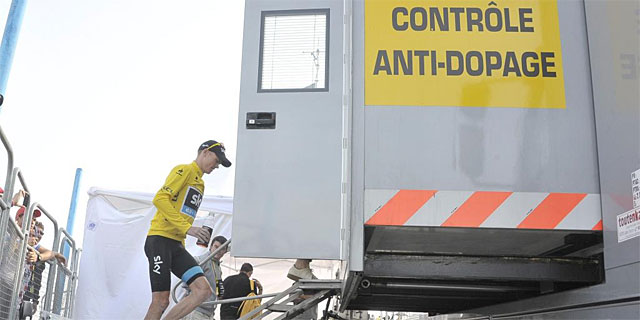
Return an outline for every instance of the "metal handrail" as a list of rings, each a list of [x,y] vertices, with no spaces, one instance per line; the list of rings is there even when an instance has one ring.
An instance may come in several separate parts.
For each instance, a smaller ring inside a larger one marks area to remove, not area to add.
[[[72,237],[67,231],[67,230],[61,227],[60,229],[59,227],[60,232],[64,234],[65,235],[65,239],[71,247],[73,247],[75,251],[76,246],[76,242],[75,241]]]
[[[17,312],[15,306],[17,302],[15,298],[19,295],[16,294],[20,288],[21,278],[24,272],[22,268],[18,267],[16,272],[16,276],[14,278],[15,282],[12,290],[13,294],[12,295],[10,304],[11,308],[9,312],[9,319],[13,319],[15,316],[15,312]],[[16,222],[10,219],[8,225],[10,227],[14,228],[18,236],[23,243],[26,243],[25,238],[26,235],[21,233],[21,229]],[[22,261],[23,251],[22,248],[19,257]],[[19,262],[19,266],[21,265]]]
[[[53,303],[56,299],[56,297],[62,296],[66,292],[64,286],[60,285],[59,281],[69,278],[72,279],[74,278],[74,274],[72,270],[67,267],[67,266],[56,259],[52,259],[47,261],[50,265],[50,269],[56,269],[56,275],[52,278],[48,278],[48,284],[56,283],[56,289],[45,292],[48,296],[48,303]],[[68,307],[71,299],[70,294],[67,294],[65,308],[61,308],[62,302],[60,302],[60,306],[57,305],[46,308],[45,309],[44,305],[42,310],[58,316],[67,317],[71,309]],[[70,282],[69,287],[73,290],[74,286],[74,282]],[[64,275],[62,279],[60,275]]]
[[[279,304],[287,304],[295,300],[300,298],[303,294],[304,292],[301,290],[295,290],[289,293],[289,297],[287,299],[280,301],[279,299]],[[270,314],[272,313],[272,311],[268,309],[263,313],[262,312],[261,317],[265,317]],[[263,304],[267,304],[272,301],[270,300],[266,302]],[[276,303],[271,304],[272,305]]]
[[[67,230],[62,227],[58,230],[66,236],[62,240],[67,243],[71,249],[68,264],[69,265],[68,269],[72,276],[72,280],[75,282],[77,278],[79,263],[79,255],[82,249],[77,248],[75,241],[71,235],[69,234]]]
[[[75,262],[73,268],[73,274],[72,278],[73,282],[73,287],[71,287],[75,290],[77,285],[78,277],[78,273],[80,256],[82,251],[80,248],[76,248],[74,255],[75,257]],[[74,292],[73,298],[68,306],[71,313],[74,309],[75,305],[75,291]]]
[[[285,304],[293,300],[293,296],[298,297],[302,294],[299,288],[299,282],[295,282],[292,286],[281,292],[272,299],[268,300],[259,307],[254,309],[249,313],[244,315],[241,319],[250,319],[262,311],[262,310],[267,309],[272,305],[276,304],[276,302],[280,300],[289,295],[292,295],[286,300]]]
[[[34,201],[33,206],[34,207],[40,210],[42,214],[50,220],[54,227],[54,230],[58,230],[59,226],[57,220],[39,203]],[[53,245],[51,250],[57,252],[59,252],[59,245],[60,237],[59,233],[55,232],[54,236]]]
[[[35,202],[31,206],[37,207],[45,217],[47,217],[52,223],[55,231],[54,234],[53,247],[52,245],[51,251],[58,252],[60,237],[58,230],[58,224],[56,219],[50,214],[39,203]],[[45,292],[44,299],[42,306],[42,310],[50,310],[51,298],[53,286],[54,281],[48,280],[47,287]],[[56,270],[57,264],[51,262],[49,270],[48,279],[53,279]]]
[[[71,236],[65,229],[61,227],[59,230],[65,237],[62,238],[60,244],[60,248],[64,247],[62,246],[63,242],[66,242],[72,250],[70,256],[68,257],[69,263],[70,266],[72,262],[72,260],[75,260],[75,251],[77,250],[75,241]]]
[[[73,256],[75,255],[75,247],[73,251],[71,251],[71,256],[66,260],[66,264],[61,264],[67,268],[68,269],[70,274],[72,274],[73,273],[71,269],[72,269],[72,265],[75,264]],[[71,242],[65,237],[63,237],[61,243],[62,244],[66,243],[70,245]]]
[[[71,270],[74,269],[77,262],[77,250],[75,240],[71,236],[64,228],[60,228],[59,231],[61,233],[65,236],[61,241],[67,243],[71,249],[68,263],[69,267],[62,265],[60,266],[62,270],[66,273],[69,278],[68,281],[69,281],[68,286],[72,291],[75,287],[76,283],[76,274]],[[72,294],[67,294],[66,297],[65,309],[64,311],[66,316],[69,316],[72,311],[71,305],[73,296]]]
[[[224,304],[238,302],[249,300],[253,300],[258,299],[274,297],[282,293],[283,292],[278,292],[276,293],[264,294],[260,295],[250,296],[241,297],[228,299],[222,299],[214,301],[205,302],[200,305],[202,306],[207,306],[220,304]]]
[[[224,248],[227,248],[231,243],[231,239],[228,239],[227,241],[215,250],[209,254],[206,258],[202,260],[199,264],[200,267],[204,266],[206,262],[210,260]],[[176,284],[171,291],[171,296],[174,302],[178,304],[178,301],[175,295],[176,289],[184,282],[181,280],[176,283]]]
[[[16,177],[18,178],[22,186],[22,190],[28,193],[29,192],[25,180],[19,167],[15,167],[11,176],[12,182],[16,182]],[[28,227],[27,227],[24,221],[31,221],[32,216],[33,212],[30,205],[30,207],[26,209],[31,210],[28,220],[25,218],[29,215],[25,214],[23,220],[23,225],[21,229],[23,233],[29,227],[30,230],[30,223]],[[7,195],[11,196],[13,194],[13,190],[16,183],[12,183],[8,189],[5,189],[5,194],[2,196]],[[8,209],[10,209],[12,205],[8,205]],[[9,220],[12,219],[7,215]],[[9,203],[12,204],[12,199]]]
[[[21,170],[19,167],[14,167],[13,170],[11,177],[11,185],[7,186],[7,189],[5,189],[5,195],[8,197],[12,197],[13,195],[15,185],[16,177],[21,182],[22,188],[25,192],[29,193],[29,190],[27,186]]]
[[[10,216],[9,211],[12,205],[12,200],[10,200],[13,194],[13,190],[15,185],[16,177],[18,177],[21,183],[24,190],[28,192],[28,189],[26,185],[25,181],[21,173],[20,168],[17,167],[10,170],[8,169],[7,175],[7,179],[5,183],[5,187],[4,194],[1,196],[6,205],[8,202],[8,209],[3,210],[0,216],[0,232],[6,230],[7,225],[7,221],[11,220]],[[5,241],[4,237],[0,237],[0,247],[3,247]],[[0,249],[0,262],[3,258],[3,253]],[[13,160],[11,160],[11,166],[13,166]],[[3,140],[7,137],[2,136]],[[3,134],[0,129],[0,134],[3,135]]]
[[[14,228],[15,228],[17,233],[18,233],[18,236],[22,239],[24,238],[24,234],[21,233],[21,227],[13,220],[9,220],[9,225]]]
[[[21,283],[23,279],[26,260],[26,250],[34,248],[27,243],[30,236],[31,222],[35,209],[39,209],[54,225],[54,237],[52,251],[60,252],[60,238],[62,233],[65,237],[64,241],[74,248],[69,268],[55,260],[43,261],[49,264],[49,277],[43,303],[40,308],[42,314],[54,314],[51,310],[53,287],[55,280],[54,276],[57,270],[61,270],[70,280],[71,293],[67,295],[66,313],[70,314],[73,307],[73,293],[76,285],[79,266],[79,260],[81,249],[77,248],[75,241],[67,231],[58,227],[57,221],[36,201],[29,204],[23,218],[22,226],[18,226],[11,216],[12,198],[18,180],[21,184],[23,190],[30,193],[20,168],[14,167],[14,151],[0,125],[0,139],[7,152],[7,168],[4,186],[4,193],[0,198],[0,248],[4,248],[12,240],[4,235],[13,228],[18,238],[14,252],[19,249],[16,274],[13,278],[13,286],[10,301],[9,319],[16,319],[18,310],[14,307],[18,302],[18,293],[21,289]],[[11,257],[4,254],[4,250],[0,250],[0,262]],[[36,255],[41,256],[37,250]]]
[[[60,269],[59,271],[61,271],[68,275],[73,275],[73,271],[62,263],[56,259],[49,260],[53,263],[56,264],[57,264]]]
[[[4,189],[5,193],[2,197],[6,204],[7,201],[12,195],[6,192],[13,183],[10,178],[13,170],[13,161],[14,163],[13,151],[9,142],[6,136],[3,131],[0,125],[0,139],[5,148],[7,152],[7,168],[5,184]]]
[[[31,227],[31,222],[33,214],[34,208],[33,206],[29,206],[28,210],[24,214],[21,228],[17,229],[21,232],[17,233],[21,236],[22,243],[22,247],[19,256],[19,260],[17,270],[17,276],[16,281],[13,288],[13,294],[11,298],[11,306],[16,306],[19,302],[15,300],[19,297],[18,296],[17,292],[19,292],[23,277],[24,273],[24,269],[25,259],[28,241],[27,240],[29,236]],[[10,315],[9,319],[13,319],[15,316],[16,308],[12,308],[9,314]],[[11,226],[19,227],[15,221],[11,220]],[[19,170],[18,168],[15,169]]]
[[[293,295],[286,301],[292,300],[302,294],[303,290],[298,288],[298,283],[282,292],[250,296],[240,297],[228,299],[223,299],[212,301],[204,302],[199,306],[209,306],[221,304],[225,304],[258,299],[276,297],[281,297],[277,299],[279,300],[286,295]],[[231,243],[231,238],[212,252],[204,259],[198,264],[202,266],[208,261],[214,257],[219,251],[227,247]],[[171,289],[171,296],[175,304],[179,302],[178,301],[175,295],[177,288],[183,283],[181,280]]]
[[[13,151],[9,142],[0,125],[0,139],[5,148],[7,152],[7,168],[4,188],[5,192],[1,197],[4,204],[11,203],[7,201],[11,195],[5,191],[13,184],[11,177],[13,169]],[[6,231],[8,223],[6,222],[10,220],[8,208],[4,206],[0,214],[0,235]],[[0,236],[0,248],[4,247],[4,236]],[[3,258],[3,250],[0,250],[0,262]]]

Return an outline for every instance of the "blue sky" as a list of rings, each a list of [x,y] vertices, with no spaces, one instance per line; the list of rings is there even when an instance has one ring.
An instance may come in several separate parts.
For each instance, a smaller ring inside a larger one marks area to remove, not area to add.
[[[0,117],[0,123],[14,150],[16,164],[24,172],[33,200],[42,204],[62,225],[66,224],[75,171],[79,166],[83,171],[74,236],[81,239],[88,188],[94,187],[154,193],[160,187],[169,171],[175,164],[192,162],[200,142],[211,139],[225,142],[230,160],[235,161],[244,1],[191,0],[187,1],[147,0],[125,1],[120,0],[98,1],[74,0],[42,1],[33,0],[28,2]],[[207,195],[233,195],[234,167],[215,171],[205,178]],[[11,0],[0,0],[0,27],[3,31]],[[0,159],[3,167],[7,160],[3,151]]]

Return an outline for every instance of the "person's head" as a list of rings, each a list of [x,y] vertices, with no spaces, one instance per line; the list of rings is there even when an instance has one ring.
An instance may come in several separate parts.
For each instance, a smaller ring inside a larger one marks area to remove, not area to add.
[[[35,243],[39,243],[41,240],[44,234],[44,224],[40,221],[36,221],[36,223],[35,224],[38,231],[37,234],[37,242]]]
[[[216,236],[213,240],[210,247],[210,252],[213,252],[225,243],[227,242],[227,239],[223,236]],[[222,249],[214,256],[215,259],[220,260],[228,251],[228,247],[226,247]]]
[[[213,140],[208,140],[199,146],[197,155],[196,162],[202,171],[207,174],[211,173],[214,169],[218,168],[220,164],[226,167],[231,167],[231,162],[226,158],[224,145],[220,143]]]
[[[15,219],[16,224],[20,227],[22,227],[23,219],[24,215],[26,211],[26,209],[23,205],[23,207],[20,207],[16,214]],[[37,209],[35,209],[33,213],[32,219],[35,219],[41,216],[41,211]]]
[[[44,233],[44,226],[40,221],[32,220],[32,221],[28,243],[32,247],[39,243]]]
[[[244,273],[250,278],[253,272],[253,266],[249,263],[244,263],[241,267],[240,271]]]
[[[31,228],[28,240],[28,244],[33,247],[34,246],[37,244],[38,233],[38,229],[34,222]]]

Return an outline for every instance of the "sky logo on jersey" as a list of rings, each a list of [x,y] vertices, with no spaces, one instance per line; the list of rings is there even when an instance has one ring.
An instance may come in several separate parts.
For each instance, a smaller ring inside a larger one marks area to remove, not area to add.
[[[202,196],[201,192],[197,189],[193,187],[189,187],[185,196],[182,207],[181,211],[182,213],[191,216],[194,220],[202,200]]]

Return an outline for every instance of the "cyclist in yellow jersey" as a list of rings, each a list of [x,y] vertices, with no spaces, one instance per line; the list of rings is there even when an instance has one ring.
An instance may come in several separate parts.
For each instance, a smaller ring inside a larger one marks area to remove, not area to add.
[[[204,182],[202,178],[204,173],[209,174],[221,164],[225,167],[231,166],[231,162],[226,158],[224,145],[213,140],[209,140],[199,146],[196,160],[189,164],[179,165],[172,169],[163,186],[156,194],[152,201],[158,210],[151,222],[144,249],[149,262],[149,272],[152,291],[152,301],[144,319],[160,319],[164,311],[168,307],[172,273],[189,286],[191,294],[182,300],[170,310],[164,319],[180,319],[189,313],[212,295],[211,287],[203,275],[203,271],[196,261],[184,248],[184,240],[187,234],[195,237],[208,244],[210,236],[208,231],[200,227],[192,227],[204,193]]]

